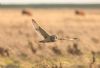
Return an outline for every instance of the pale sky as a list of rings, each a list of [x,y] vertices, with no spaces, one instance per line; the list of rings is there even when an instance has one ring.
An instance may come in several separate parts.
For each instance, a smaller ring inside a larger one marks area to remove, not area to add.
[[[27,4],[31,3],[36,4],[50,4],[51,3],[52,4],[63,3],[67,4],[65,3],[88,3],[86,4],[95,3],[99,3],[100,5],[100,0],[0,0],[0,3],[5,4]]]

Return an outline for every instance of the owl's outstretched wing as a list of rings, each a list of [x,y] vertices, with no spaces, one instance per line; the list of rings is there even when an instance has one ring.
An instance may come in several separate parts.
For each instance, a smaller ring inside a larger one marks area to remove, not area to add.
[[[32,22],[37,32],[38,31],[45,39],[50,36],[49,34],[38,25],[34,19],[32,19]]]

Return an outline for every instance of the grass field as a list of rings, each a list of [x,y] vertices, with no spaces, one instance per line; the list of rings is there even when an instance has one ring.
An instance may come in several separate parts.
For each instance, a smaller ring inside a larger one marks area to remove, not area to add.
[[[1,55],[0,58],[0,65],[1,67],[10,68],[52,68],[89,68],[89,66],[92,61],[92,56],[91,51],[95,51],[96,53],[96,61],[94,65],[93,64],[94,68],[100,68],[100,10],[98,9],[78,9],[85,12],[85,15],[76,15],[75,12],[76,9],[60,8],[56,9],[58,8],[37,8],[39,9],[33,8],[34,9],[27,8],[28,11],[32,13],[33,16],[22,15],[22,13],[21,13],[23,9],[19,8],[14,9],[8,8],[1,8],[0,11],[0,47],[4,48],[9,49],[10,57],[5,57]],[[61,38],[68,38],[65,40],[59,40],[55,42],[51,43],[39,43],[42,39],[37,33],[34,28],[31,20],[32,18],[35,19],[38,24],[50,34],[52,35],[56,35]],[[78,38],[79,40],[77,41],[79,50],[83,54],[79,55],[75,55],[68,52],[68,50],[69,46],[73,46],[74,41],[68,39],[70,39],[71,38]],[[11,66],[13,67],[8,67]]]

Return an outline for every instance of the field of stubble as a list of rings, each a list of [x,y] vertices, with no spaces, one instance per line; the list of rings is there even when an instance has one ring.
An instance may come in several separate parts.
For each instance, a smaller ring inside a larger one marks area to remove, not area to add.
[[[0,55],[0,64],[1,68],[89,68],[90,65],[92,61],[92,56],[91,51],[95,51],[96,53],[96,58],[95,56],[96,61],[93,65],[94,68],[100,68],[100,10],[96,9],[80,9],[83,10],[85,12],[85,16],[77,15],[74,13],[74,9],[68,9],[64,8],[56,9],[26,9],[31,12],[33,16],[31,17],[26,15],[22,15],[21,13],[22,9],[12,9],[6,8],[4,9],[0,9],[0,47],[5,49],[9,49],[9,52],[10,56],[8,57]],[[52,35],[56,35],[61,38],[68,38],[65,40],[59,40],[55,42],[51,43],[39,43],[38,41],[42,40],[40,36],[38,35],[33,26],[31,20],[32,18],[35,19],[38,24],[50,34]],[[68,51],[70,46],[72,47],[74,41],[68,39],[70,39],[71,38],[78,38],[79,40],[77,41],[79,50],[82,54],[80,55],[71,53]]]

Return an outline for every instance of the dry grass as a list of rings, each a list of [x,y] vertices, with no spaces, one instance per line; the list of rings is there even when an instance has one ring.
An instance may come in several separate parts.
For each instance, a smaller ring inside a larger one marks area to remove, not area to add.
[[[76,15],[75,16],[74,9],[68,9],[64,8],[56,9],[30,9],[26,8],[31,12],[32,12],[33,17],[22,15],[21,13],[22,9],[10,9],[6,8],[0,10],[0,45],[1,47],[9,49],[10,55],[10,57],[4,57],[0,56],[1,61],[0,62],[0,66],[5,66],[10,65],[15,66],[18,64],[18,67],[23,68],[88,68],[89,64],[91,61],[91,53],[90,53],[92,50],[98,52],[96,56],[96,61],[95,65],[99,68],[100,66],[100,57],[99,53],[100,49],[100,42],[99,44],[100,36],[99,38],[100,32],[100,10],[96,9],[81,9],[85,11],[85,15],[84,16]],[[49,34],[56,35],[60,38],[66,38],[66,40],[59,40],[53,43],[40,43],[37,41],[41,41],[43,37],[39,37],[32,25],[31,20],[33,18],[34,18],[42,28],[46,30]],[[74,42],[74,41],[68,39],[72,38],[76,38],[75,37],[80,39],[78,42],[79,49],[82,53],[82,55],[72,55],[67,52],[66,49],[69,45],[72,46]],[[18,63],[15,63],[16,60]]]

